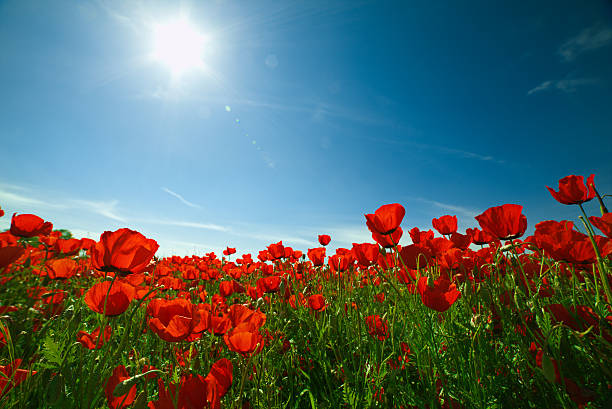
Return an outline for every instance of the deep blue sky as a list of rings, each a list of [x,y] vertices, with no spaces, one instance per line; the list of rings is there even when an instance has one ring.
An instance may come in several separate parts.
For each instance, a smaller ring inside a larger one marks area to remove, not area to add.
[[[12,212],[35,213],[78,236],[96,237],[103,231],[129,226],[160,242],[160,254],[192,254],[234,246],[240,252],[255,252],[278,240],[302,250],[315,246],[317,233],[330,233],[333,247],[369,240],[363,216],[386,203],[401,202],[407,209],[403,227],[431,228],[431,219],[445,214],[458,215],[461,228],[477,226],[473,216],[492,206],[508,203],[522,204],[530,226],[544,219],[577,219],[577,208],[556,203],[546,189],[568,174],[594,175],[599,191],[612,194],[612,6],[607,1],[471,2],[391,1],[102,1],[5,0],[0,2],[0,205],[8,214],[0,220],[0,228],[7,228]],[[151,60],[152,26],[183,14],[209,39],[202,57],[207,72],[194,71],[175,79],[164,65]]]

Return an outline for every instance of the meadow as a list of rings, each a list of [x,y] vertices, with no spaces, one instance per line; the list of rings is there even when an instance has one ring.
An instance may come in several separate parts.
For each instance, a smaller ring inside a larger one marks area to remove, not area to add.
[[[406,210],[400,203],[386,204],[364,217],[373,241],[327,252],[331,237],[320,232],[320,247],[300,251],[277,242],[254,254],[240,254],[229,246],[223,253],[156,258],[157,241],[127,228],[104,232],[98,240],[75,238],[35,214],[13,214],[10,230],[0,233],[0,408],[150,408],[154,409],[245,408],[612,408],[612,217],[594,183],[594,178],[571,175],[560,179],[558,189],[549,188],[552,206],[573,205],[581,223],[549,220],[537,222],[534,234],[525,238],[528,222],[519,204],[505,204],[487,209],[473,221],[474,228],[458,233],[456,216],[444,215],[432,221],[433,230],[400,227]],[[582,203],[598,200],[601,214],[587,216]],[[413,244],[399,245],[400,237],[409,235]]]

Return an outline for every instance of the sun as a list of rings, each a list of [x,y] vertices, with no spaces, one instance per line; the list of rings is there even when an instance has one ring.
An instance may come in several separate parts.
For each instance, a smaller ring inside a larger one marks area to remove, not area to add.
[[[200,70],[205,68],[203,58],[206,47],[207,39],[184,15],[175,19],[153,25],[152,47],[151,56],[153,60],[158,62],[166,67],[174,78],[178,78],[191,71]]]

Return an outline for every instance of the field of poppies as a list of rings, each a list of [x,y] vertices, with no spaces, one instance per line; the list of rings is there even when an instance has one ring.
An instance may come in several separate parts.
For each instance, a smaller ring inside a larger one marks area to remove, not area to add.
[[[611,408],[612,400],[612,216],[594,185],[594,178],[570,175],[560,180],[558,190],[551,189],[551,206],[574,205],[581,222],[547,220],[535,224],[535,234],[524,238],[528,223],[519,204],[491,207],[475,218],[478,227],[457,232],[457,216],[445,215],[431,221],[434,230],[409,229],[412,245],[399,245],[405,208],[399,204],[387,204],[364,217],[373,243],[359,243],[326,255],[326,247],[334,237],[319,235],[320,247],[302,252],[275,242],[255,255],[238,253],[229,247],[222,253],[157,259],[158,242],[128,228],[103,232],[98,241],[74,238],[65,230],[53,230],[52,223],[32,214],[13,214],[10,230],[0,233],[0,408],[179,408]],[[582,204],[593,199],[599,200],[601,216],[587,215]]]

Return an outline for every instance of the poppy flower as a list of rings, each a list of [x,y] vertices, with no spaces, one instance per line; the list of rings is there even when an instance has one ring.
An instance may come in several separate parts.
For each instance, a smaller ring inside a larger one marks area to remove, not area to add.
[[[227,247],[223,252],[224,255],[228,256],[232,254],[236,253],[236,248],[233,248]]]
[[[365,319],[366,324],[368,333],[374,338],[382,341],[389,337],[388,326],[387,321],[383,319],[378,315],[374,315],[368,316]]]
[[[10,233],[16,236],[28,238],[42,235],[45,236],[51,233],[53,226],[51,222],[46,222],[38,216],[31,214],[24,214],[18,215],[14,212],[11,222]]]
[[[465,250],[468,248],[472,241],[472,239],[471,235],[467,234],[461,234],[456,232],[451,235],[450,239],[456,247],[460,249]]]
[[[7,393],[14,387],[26,380],[28,376],[33,375],[37,373],[36,371],[30,371],[23,369],[18,369],[22,361],[21,359],[15,359],[13,362],[7,365],[0,366],[0,397]]]
[[[311,309],[315,311],[322,311],[326,309],[327,307],[326,301],[323,295],[321,294],[315,294],[308,297],[308,304]]]
[[[482,245],[487,244],[493,242],[497,240],[494,236],[487,232],[481,230],[477,228],[466,228],[466,234],[470,236],[473,243],[477,245]]]
[[[594,183],[594,174],[591,174],[588,178],[585,187],[583,176],[569,175],[559,180],[559,190],[558,192],[547,186],[547,188],[553,197],[560,203],[568,205],[579,204],[592,200],[595,196]]]
[[[271,260],[278,260],[285,257],[285,248],[282,243],[282,241],[278,241],[280,242],[274,244],[270,244],[267,248],[267,250],[271,258]]]
[[[428,247],[415,244],[410,245],[402,247],[400,252],[400,256],[405,266],[410,269],[414,270],[425,267],[433,256],[432,252]]]
[[[4,210],[0,208],[0,217],[4,216],[5,214]]]
[[[325,234],[323,235],[319,235],[318,238],[319,243],[323,246],[327,246],[330,242],[331,241],[331,237],[329,235],[325,235]]]
[[[379,250],[378,245],[370,243],[363,243],[359,244],[357,243],[353,243],[352,252],[353,255],[357,260],[360,266],[367,267],[373,264],[378,260]]]
[[[3,269],[17,260],[25,253],[25,249],[23,247],[15,245],[16,246],[12,246],[0,247],[0,269]]]
[[[162,379],[158,378],[158,399],[154,401],[149,402],[149,408],[154,409],[203,409],[201,408],[221,409],[220,400],[227,392],[231,386],[232,382],[232,374],[233,368],[231,362],[224,358],[216,362],[212,367],[209,373],[205,378],[200,375],[182,375],[179,385],[171,383],[166,387]]]
[[[72,239],[57,239],[53,246],[53,250],[58,253],[61,253],[67,255],[73,255],[77,253],[81,248],[82,241],[78,239],[70,238]]]
[[[399,228],[405,214],[405,208],[400,204],[395,203],[384,205],[377,209],[374,214],[365,214],[367,226],[371,232],[381,235],[387,235],[392,233]]]
[[[232,351],[236,352],[244,357],[246,357],[255,352],[261,352],[264,343],[263,338],[257,329],[251,323],[244,323],[246,324],[241,324],[224,335],[224,340],[228,348]]]
[[[307,255],[310,260],[313,264],[315,266],[322,266],[324,263],[325,256],[326,250],[323,246],[318,248],[308,249]]]
[[[108,405],[111,409],[123,408],[132,404],[136,397],[136,385],[132,386],[126,394],[119,396],[114,396],[113,392],[119,383],[130,378],[130,377],[124,365],[119,365],[114,369],[112,374],[106,382],[104,390]]]
[[[229,360],[224,357],[213,364],[209,373],[205,379],[207,392],[206,397],[207,400],[211,406],[211,409],[220,409],[220,400],[227,392],[231,386],[233,379],[233,366]]]
[[[445,278],[441,277],[434,281],[431,287],[428,285],[429,277],[421,277],[417,284],[417,290],[421,296],[422,301],[424,305],[439,312],[444,312],[449,309],[451,305],[457,301],[462,294],[456,289],[456,285]]]
[[[16,245],[18,244],[17,237],[11,234],[10,231],[0,232],[0,247],[11,246]]]
[[[135,294],[134,289],[131,285],[123,283],[119,280],[115,280],[115,282],[105,281],[98,283],[92,286],[85,295],[85,302],[92,311],[109,316],[114,316],[119,315],[126,311]]]
[[[235,293],[245,293],[245,288],[238,282],[234,280],[228,281],[222,281],[219,286],[219,294],[226,298]]]
[[[110,339],[112,332],[112,328],[109,326],[107,326],[104,331],[104,335],[100,337],[100,327],[97,327],[93,332],[89,333],[80,330],[77,334],[77,341],[84,347],[91,350],[100,348]]]
[[[193,327],[193,316],[194,312],[193,304],[188,300],[182,298],[178,298],[171,300],[157,298],[151,300],[147,308],[147,315],[151,317],[148,321],[149,328],[154,332],[162,339],[169,342],[177,342],[186,338],[191,334]]]
[[[249,323],[253,325],[258,329],[262,327],[266,320],[266,315],[258,310],[252,310],[244,305],[238,304],[233,304],[229,309],[229,317],[233,326],[236,327],[244,323]]]
[[[155,240],[147,238],[139,232],[127,228],[123,228],[113,232],[109,231],[102,233],[100,239],[91,250],[91,259],[92,265],[95,269],[106,272],[115,272],[124,275],[131,273],[137,273],[144,272],[153,258],[159,246]]]
[[[268,293],[273,293],[279,291],[280,285],[282,280],[280,276],[271,276],[269,277],[263,277],[258,279],[256,283],[257,287],[263,291],[261,292]]]
[[[223,335],[227,333],[231,327],[232,323],[230,319],[227,315],[217,316],[219,315],[213,315],[210,319],[210,326],[209,331],[216,335]]]
[[[399,227],[392,232],[392,233],[388,235],[384,235],[376,233],[377,232],[372,232],[372,237],[378,244],[384,248],[392,248],[396,246],[399,242],[403,234],[403,231],[401,227]]]
[[[612,238],[612,213],[606,213],[601,217],[593,216],[589,217],[589,221],[596,227],[605,235],[610,238]]]
[[[483,231],[487,232],[500,240],[510,240],[515,239],[523,235],[527,227],[527,219],[522,213],[522,206],[515,204],[503,204],[505,205],[488,208],[483,214],[474,217],[479,223]]]
[[[414,244],[418,244],[422,242],[425,242],[434,238],[434,233],[432,230],[422,231],[417,227],[413,227],[409,232],[410,237]]]
[[[437,218],[432,219],[432,225],[440,234],[445,235],[449,235],[457,232],[457,216],[444,215],[439,218],[435,219]]]
[[[67,258],[60,259],[54,259],[50,260],[46,263],[47,271],[47,276],[51,279],[65,279],[70,278],[75,275],[78,270],[79,265],[77,261]]]

